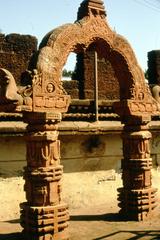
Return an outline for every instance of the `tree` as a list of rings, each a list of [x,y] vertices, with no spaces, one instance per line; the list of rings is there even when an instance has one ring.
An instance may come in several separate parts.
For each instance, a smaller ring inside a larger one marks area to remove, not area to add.
[[[63,69],[62,76],[65,77],[72,77],[73,72],[71,70]]]
[[[146,79],[148,79],[148,70],[145,70],[144,74]]]

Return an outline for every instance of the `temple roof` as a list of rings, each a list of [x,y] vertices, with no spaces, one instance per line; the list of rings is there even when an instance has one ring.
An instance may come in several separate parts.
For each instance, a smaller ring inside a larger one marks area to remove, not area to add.
[[[103,1],[101,0],[84,0],[81,4],[78,10],[78,13],[77,20],[81,20],[83,17],[88,16],[91,14],[96,15],[100,15],[104,17],[106,16],[106,13]]]

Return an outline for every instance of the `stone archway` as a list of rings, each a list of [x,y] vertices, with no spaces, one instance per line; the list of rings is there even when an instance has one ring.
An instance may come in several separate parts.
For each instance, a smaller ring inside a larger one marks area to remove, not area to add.
[[[119,190],[119,197],[121,212],[124,216],[134,220],[141,220],[150,215],[155,206],[155,189],[152,188],[151,179],[151,172],[152,162],[150,155],[149,141],[151,137],[147,124],[150,120],[151,114],[159,112],[158,104],[152,97],[145,83],[144,75],[138,64],[132,48],[124,38],[111,30],[105,19],[105,12],[103,6],[103,1],[95,1],[86,1],[82,2],[79,12],[79,19],[73,24],[67,24],[52,31],[45,36],[41,43],[36,64],[36,71],[33,78],[33,112],[37,112],[38,116],[26,114],[29,125],[28,129],[31,133],[34,127],[34,136],[29,136],[28,149],[28,156],[30,156],[30,149],[36,149],[46,153],[52,149],[58,160],[58,144],[56,128],[56,124],[51,121],[51,119],[58,119],[58,115],[63,112],[66,112],[70,101],[63,88],[61,82],[61,72],[64,65],[70,52],[85,52],[88,47],[92,44],[96,47],[97,41],[103,41],[105,48],[105,54],[112,64],[120,86],[120,101],[115,104],[115,111],[119,114],[124,125],[123,140],[123,158],[122,163],[123,177],[123,188]],[[26,176],[26,184],[30,184],[25,188],[29,195],[33,187],[35,196],[41,195],[41,201],[35,202],[35,199],[29,196],[30,205],[38,205],[40,209],[49,213],[53,212],[57,213],[52,220],[56,227],[52,229],[54,239],[68,239],[66,232],[67,211],[65,206],[61,205],[60,192],[61,167],[60,162],[53,156],[51,161],[48,166],[60,177],[52,176],[53,180],[48,180],[50,188],[54,189],[54,197],[51,196],[51,191],[43,181],[44,170],[48,175],[45,164],[43,170],[39,171],[40,181],[40,186],[31,181]],[[49,239],[51,232],[47,232],[47,228],[45,224],[43,228],[45,239]],[[28,163],[29,170],[29,175],[35,175],[33,167],[33,163]],[[24,207],[26,225],[30,218],[28,214],[28,208]],[[62,228],[59,224],[60,220],[59,213],[63,213],[64,225]],[[46,139],[37,131],[45,130]],[[54,138],[49,136],[51,129],[54,133]],[[34,215],[38,208],[31,207]],[[30,232],[32,228],[25,229],[26,232]],[[46,204],[50,206],[50,209],[46,209]],[[39,217],[43,218],[43,214],[39,213]],[[35,139],[35,134],[40,137]],[[44,117],[44,113],[50,115]],[[30,157],[28,157],[28,162],[30,161]],[[40,155],[37,153],[36,158]],[[41,117],[38,113],[41,112]],[[38,226],[39,230],[42,227]]]
[[[105,54],[112,64],[120,86],[120,102],[115,104],[115,110],[121,117],[123,123],[125,123],[123,137],[123,150],[124,158],[122,162],[124,188],[120,190],[120,203],[121,211],[126,217],[129,213],[129,218],[136,220],[143,220],[149,214],[155,206],[155,189],[152,189],[151,182],[151,170],[152,162],[150,157],[149,142],[151,135],[146,124],[150,121],[151,114],[155,114],[159,112],[159,108],[156,101],[152,97],[146,84],[143,72],[138,64],[134,53],[129,43],[123,37],[112,31],[106,21],[102,1],[84,1],[79,10],[79,19],[73,24],[67,24],[52,31],[45,36],[41,43],[36,67],[38,72],[42,75],[42,82],[49,83],[53,83],[55,91],[54,92],[55,96],[60,96],[61,100],[66,97],[60,82],[62,69],[70,52],[84,52],[91,44],[95,44],[95,50],[97,41],[103,41],[105,48]],[[62,107],[63,103],[52,109],[52,111],[59,112],[67,111],[67,107]],[[36,102],[38,91],[35,90],[33,102]],[[87,15],[83,14],[87,8]],[[37,111],[36,105],[33,111]]]
[[[41,72],[45,72],[52,73],[51,78],[55,79],[56,83],[60,84],[62,67],[63,67],[70,52],[74,52],[76,53],[85,51],[91,43],[93,44],[102,39],[106,45],[107,54],[114,68],[120,84],[121,94],[121,99],[128,99],[133,98],[131,91],[134,87],[145,89],[145,81],[143,73],[137,62],[136,58],[132,49],[128,42],[121,36],[112,31],[108,25],[105,19],[98,15],[96,17],[92,15],[85,19],[80,20],[73,24],[67,24],[54,30],[45,36],[40,45],[40,53],[38,57],[37,65],[37,69]],[[49,67],[46,63],[46,58],[49,63]],[[147,94],[150,96],[150,93]]]
[[[115,111],[119,114],[124,125],[123,137],[123,158],[122,163],[123,177],[123,188],[119,190],[119,197],[121,212],[124,216],[134,220],[142,220],[146,217],[151,214],[156,204],[155,199],[155,194],[156,190],[152,188],[151,175],[152,160],[150,156],[150,151],[149,142],[151,135],[148,129],[148,123],[152,114],[159,114],[159,104],[153,99],[149,90],[145,83],[144,75],[138,64],[132,48],[126,40],[111,29],[106,21],[106,15],[102,0],[84,0],[81,5],[78,12],[78,20],[73,24],[68,24],[58,28],[47,34],[41,42],[34,69],[30,72],[30,77],[32,81],[32,85],[31,89],[25,89],[23,96],[22,103],[18,103],[16,99],[8,98],[7,91],[12,90],[5,86],[4,96],[0,100],[7,105],[7,111],[23,111],[24,121],[28,123],[26,140],[27,144],[27,166],[24,173],[26,194],[27,202],[21,205],[22,213],[21,217],[26,239],[48,240],[55,239],[69,239],[67,228],[69,216],[67,205],[61,202],[61,179],[63,172],[63,167],[60,163],[60,144],[58,137],[57,125],[61,120],[61,113],[66,112],[70,102],[70,98],[66,93],[61,84],[61,71],[71,50],[77,53],[85,51],[92,43],[96,47],[97,41],[103,41],[105,48],[105,53],[110,60],[120,85],[120,101],[115,104]],[[3,69],[0,73],[4,75],[3,80],[9,79],[12,80]],[[15,94],[18,90],[14,89],[11,93],[11,95]]]

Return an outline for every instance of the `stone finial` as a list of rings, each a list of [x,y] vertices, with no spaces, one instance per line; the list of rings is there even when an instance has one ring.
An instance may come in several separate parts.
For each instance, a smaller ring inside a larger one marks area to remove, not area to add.
[[[77,19],[77,20],[81,20],[83,18],[92,14],[92,15],[96,16],[97,15],[101,15],[99,16],[105,17],[106,15],[106,13],[103,1],[101,0],[84,0],[81,4],[78,10]]]

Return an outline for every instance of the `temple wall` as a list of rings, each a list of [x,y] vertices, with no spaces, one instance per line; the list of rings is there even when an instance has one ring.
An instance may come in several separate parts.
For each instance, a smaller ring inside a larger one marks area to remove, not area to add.
[[[98,132],[97,127],[92,129],[92,123],[87,130],[88,123],[80,123],[76,122],[68,124],[62,122],[60,125],[60,134],[59,138],[61,141],[61,161],[64,166],[64,172],[67,173],[81,172],[100,171],[109,171],[113,169],[117,172],[121,171],[120,170],[120,161],[122,154],[121,138],[119,134],[121,132],[121,128],[120,123],[116,123],[119,130],[107,131],[102,124],[100,135]],[[25,160],[26,150],[25,145],[25,141],[23,136],[23,132],[13,133],[11,134],[2,132],[0,139],[0,147],[1,151],[0,158],[0,177],[13,177],[22,175],[23,168],[26,162]],[[8,122],[8,130],[12,130],[10,128]],[[25,132],[25,123],[23,129]],[[76,126],[75,130],[72,125]],[[76,129],[81,128],[80,131]]]
[[[11,137],[7,136],[5,137],[1,137],[0,140],[0,177],[9,177],[22,176],[23,171],[23,167],[24,167],[26,162],[25,159],[25,155],[26,151],[24,139],[21,137]]]
[[[59,138],[61,141],[61,161],[64,166],[64,173],[84,172],[105,171],[110,173],[110,170],[113,170],[118,173],[121,171],[122,145],[120,134],[122,128],[118,122],[117,124],[118,129],[112,131],[108,130],[103,131],[99,134],[96,130],[90,130],[82,129],[82,131],[76,132],[73,128],[73,131],[65,130],[60,130],[60,134]],[[25,157],[26,152],[25,143],[24,137],[22,132],[17,134],[15,133],[1,133],[0,142],[0,177],[11,177],[22,176],[23,168],[26,162]],[[152,134],[151,147],[151,153],[153,161],[153,167],[158,170],[160,166],[160,130],[156,120],[156,131],[152,126],[151,130]]]
[[[60,133],[59,139],[61,140],[61,162],[64,166],[64,169],[62,198],[69,204],[70,209],[91,206],[106,205],[110,205],[111,209],[115,203],[118,211],[117,202],[114,200],[117,199],[117,188],[122,187],[121,176],[121,170],[122,144],[120,136],[122,128],[121,124],[118,122],[108,122],[108,126],[106,126],[107,123],[98,125],[81,122],[81,123],[76,122],[72,123],[62,122],[59,127]],[[22,177],[23,168],[26,164],[25,157],[26,152],[24,139],[23,135],[25,131],[25,125],[21,124],[22,127],[14,126],[14,132],[11,133],[11,126],[8,126],[9,133],[5,127],[1,128],[0,147],[0,198],[3,199],[2,206],[6,212],[5,216],[0,216],[0,220],[19,218],[19,203],[25,201],[25,197],[23,189],[24,181]],[[160,191],[159,185],[160,177],[160,134],[159,121],[151,122],[151,129],[153,137],[151,143],[151,152],[153,159],[153,186],[158,187],[159,188],[158,195]]]

